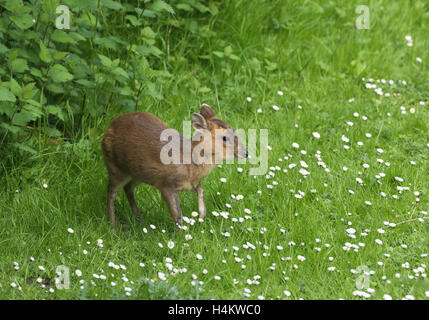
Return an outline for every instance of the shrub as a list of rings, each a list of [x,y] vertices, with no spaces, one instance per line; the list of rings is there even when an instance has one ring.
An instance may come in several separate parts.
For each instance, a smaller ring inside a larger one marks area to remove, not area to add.
[[[85,123],[97,123],[99,118],[110,112],[129,112],[138,110],[143,97],[157,101],[163,98],[157,87],[172,77],[166,66],[166,57],[169,53],[169,39],[165,40],[171,33],[171,28],[183,26],[177,16],[187,17],[184,28],[195,28],[195,17],[208,17],[217,13],[216,5],[194,0],[171,1],[167,3],[161,0],[130,1],[99,0],[95,1],[81,0],[48,0],[44,1],[0,0],[0,148],[12,153],[17,148],[25,152],[36,153],[32,137],[41,135],[48,138],[71,137],[81,134]],[[59,5],[66,5],[70,11],[70,29],[56,29],[56,21],[65,11],[56,12]]]

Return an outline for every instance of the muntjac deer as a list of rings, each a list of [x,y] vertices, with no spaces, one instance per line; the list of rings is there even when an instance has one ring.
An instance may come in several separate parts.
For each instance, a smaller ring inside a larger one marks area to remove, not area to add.
[[[190,139],[185,138],[175,130],[168,127],[158,118],[150,113],[142,112],[120,115],[115,118],[105,133],[102,142],[102,149],[108,173],[108,186],[107,195],[109,216],[113,228],[115,225],[114,203],[118,192],[123,186],[131,208],[139,221],[141,218],[141,214],[137,206],[133,190],[139,183],[146,183],[159,189],[170,211],[172,218],[180,229],[182,222],[182,212],[179,201],[178,191],[185,190],[193,190],[197,193],[199,212],[199,218],[203,219],[206,215],[206,208],[203,195],[203,189],[200,183],[212,170],[217,163],[236,158],[248,158],[248,153],[233,128],[222,120],[217,119],[212,109],[208,105],[203,104],[199,113],[193,113],[192,118],[192,125],[196,130],[196,134]],[[164,149],[168,143],[173,143],[173,150],[180,154],[173,155],[178,161],[166,164],[162,157]],[[180,138],[175,142],[167,142],[161,137],[166,132],[173,132]]]

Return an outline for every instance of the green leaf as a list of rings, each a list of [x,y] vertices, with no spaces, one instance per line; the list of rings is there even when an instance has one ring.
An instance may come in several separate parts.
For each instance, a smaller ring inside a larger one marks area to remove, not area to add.
[[[120,61],[119,58],[112,61],[112,67],[116,67],[119,66]]]
[[[30,99],[29,98],[26,102],[29,104],[34,105],[32,106],[36,106],[40,108],[42,105],[40,102]]]
[[[210,13],[214,16],[218,14],[219,13],[219,9],[218,8],[214,3],[210,3]]]
[[[68,43],[75,44],[78,42],[72,38],[72,37],[62,30],[56,29],[53,33],[51,37],[51,40],[61,43]]]
[[[31,113],[35,116],[40,117],[42,115],[42,111],[40,105],[38,106],[31,104],[27,104],[23,106],[23,110],[27,111]]]
[[[162,100],[163,98],[162,94],[158,92],[158,91],[155,86],[155,84],[151,82],[147,82],[146,85],[145,95],[146,94],[147,94],[151,96],[157,100]]]
[[[127,74],[125,70],[120,67],[117,67],[112,70],[112,73],[118,76],[123,77],[127,79],[129,79],[129,75]]]
[[[51,127],[45,127],[44,130],[45,134],[46,134],[50,137],[57,137],[61,136],[61,132],[55,128]]]
[[[7,47],[0,43],[0,54],[4,54],[8,51],[10,50],[7,48]]]
[[[84,10],[88,11],[92,9],[97,9],[97,1],[79,0],[75,0],[71,2],[73,3],[73,9],[77,10],[75,11]]]
[[[52,105],[50,105],[46,107],[46,112],[49,114],[55,115],[56,116],[63,121],[64,121],[64,115],[62,109],[60,107]]]
[[[22,96],[24,100],[31,99],[37,93],[37,89],[34,89],[35,84],[36,83],[32,82],[26,85],[22,88]]]
[[[98,53],[98,57],[99,57],[101,62],[103,66],[110,68],[112,65],[112,60],[109,58],[103,55],[99,54]]]
[[[42,61],[46,63],[48,63],[52,62],[52,57],[49,51],[45,45],[44,45],[42,41],[39,42],[40,49],[39,56]]]
[[[207,87],[200,87],[198,90],[198,92],[202,93],[206,93],[211,91],[211,89]]]
[[[86,39],[82,34],[75,32],[74,33],[73,31],[68,33],[70,37],[76,41],[85,41]]]
[[[210,11],[208,7],[198,2],[194,3],[193,4],[193,5],[196,9],[202,13],[204,13]]]
[[[224,51],[225,55],[229,56],[230,55],[231,55],[233,51],[231,46],[228,46],[224,48]]]
[[[25,59],[17,58],[10,63],[11,70],[15,73],[22,73],[29,69],[27,62]]]
[[[13,143],[12,145],[17,148],[23,151],[28,152],[33,154],[37,154],[37,151],[30,147],[24,144],[20,143]]]
[[[9,117],[11,117],[13,114],[15,110],[15,108],[13,104],[9,102],[2,102],[4,103],[0,103],[0,114],[5,114]]]
[[[266,69],[269,71],[273,71],[277,69],[277,64],[272,62],[267,59],[265,59],[265,61],[267,65],[266,64]]]
[[[30,73],[34,76],[39,78],[43,78],[42,72],[38,69],[34,68],[31,68]]]
[[[155,56],[159,58],[160,56],[164,54],[160,49],[154,46],[150,46],[149,49],[150,49],[150,53]]]
[[[94,88],[96,86],[95,83],[92,82],[88,80],[84,79],[80,79],[75,82],[85,87],[90,88]]]
[[[54,52],[53,57],[55,60],[60,60],[65,57],[65,56],[69,54],[68,52],[59,51],[55,51],[57,52]]]
[[[174,10],[170,5],[165,2],[161,0],[155,0],[151,7],[152,10],[157,12],[166,11],[172,14],[175,14]]]
[[[156,18],[156,13],[154,11],[147,9],[145,9],[143,13],[143,16],[146,17],[152,18]]]
[[[224,57],[224,53],[222,52],[217,51],[213,51],[213,54],[219,57],[219,58],[223,58]]]
[[[24,126],[28,124],[30,121],[34,121],[39,117],[37,114],[30,111],[24,110],[19,111],[21,112],[15,113],[15,114],[12,119],[12,124],[20,126]]]
[[[47,90],[57,94],[63,93],[65,92],[63,87],[58,85],[54,83],[51,83],[49,84],[45,87]]]
[[[136,17],[131,15],[127,15],[125,18],[130,21],[130,22],[133,26],[137,26],[141,25],[141,24]]]
[[[7,101],[14,102],[16,101],[16,97],[15,96],[9,89],[4,87],[0,87],[0,101]]]
[[[142,31],[142,36],[148,38],[152,39],[155,38],[156,34],[150,27],[145,27]]]
[[[148,56],[152,54],[153,55],[159,58],[163,53],[161,50],[154,46],[145,46],[141,45],[139,46],[135,46],[133,45],[132,49],[136,52],[143,56]]]
[[[21,98],[22,93],[22,89],[18,82],[13,78],[8,82],[7,83],[9,88],[16,97]]]
[[[20,15],[10,16],[10,20],[12,20],[21,30],[25,30],[29,28],[33,25],[33,17],[29,14],[25,13]]]
[[[94,43],[108,49],[117,50],[117,43],[111,39],[108,38],[98,37],[94,39]]]
[[[122,95],[129,96],[133,96],[134,94],[134,92],[127,86],[123,87],[122,87],[119,93]]]
[[[105,83],[107,79],[106,75],[100,72],[94,74],[94,80],[95,84],[103,84]]]
[[[178,3],[176,7],[181,10],[188,11],[188,12],[192,12],[193,10],[193,9],[189,4],[183,3]]]
[[[73,75],[68,72],[67,68],[59,64],[55,64],[54,66],[49,69],[48,75],[54,82],[59,83],[67,82],[73,79]]]
[[[261,68],[261,64],[259,60],[255,57],[250,60],[250,65],[254,71],[255,70],[257,73]]]
[[[8,123],[2,122],[4,123],[0,123],[0,127],[2,127],[8,131],[13,132],[11,133],[16,134],[20,132],[22,130],[18,127],[13,125],[6,124]]]
[[[113,10],[121,10],[125,8],[118,2],[110,0],[101,0],[101,6],[103,6]]]

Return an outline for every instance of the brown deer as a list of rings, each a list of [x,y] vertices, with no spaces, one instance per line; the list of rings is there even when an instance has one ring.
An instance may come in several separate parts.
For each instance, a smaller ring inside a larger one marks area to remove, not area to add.
[[[107,195],[109,216],[113,227],[115,227],[115,220],[114,203],[119,189],[123,187],[131,207],[138,220],[142,219],[141,214],[137,206],[133,190],[139,183],[146,183],[159,189],[170,211],[172,218],[180,229],[182,222],[182,212],[179,201],[178,191],[185,190],[193,190],[197,193],[199,212],[199,218],[204,219],[206,211],[202,188],[200,183],[212,170],[216,164],[228,160],[248,157],[248,153],[233,128],[222,120],[217,119],[212,109],[208,105],[203,104],[199,113],[193,113],[192,118],[192,125],[196,130],[196,134],[190,139],[185,138],[175,130],[170,128],[154,115],[144,112],[125,114],[120,115],[114,119],[105,133],[101,144],[108,173],[108,186]],[[168,145],[173,148],[169,154],[178,161],[166,164],[162,157],[166,155],[165,149]],[[178,138],[169,142],[162,137],[166,132],[175,133]]]

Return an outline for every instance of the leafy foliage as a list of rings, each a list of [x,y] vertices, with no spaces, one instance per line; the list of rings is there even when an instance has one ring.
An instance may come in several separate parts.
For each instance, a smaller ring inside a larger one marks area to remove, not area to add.
[[[73,138],[79,136],[86,129],[81,123],[94,123],[107,113],[133,112],[139,109],[143,103],[149,104],[164,98],[157,87],[173,79],[166,62],[170,52],[170,38],[164,39],[166,34],[170,37],[171,28],[180,28],[184,23],[196,28],[196,17],[207,19],[218,12],[216,5],[196,0],[170,1],[155,0],[143,1],[124,1],[104,0],[92,1],[70,0],[62,1],[54,0],[44,1],[0,0],[0,147],[9,146],[34,153],[32,136],[43,134],[48,138]],[[55,11],[59,5],[66,5],[70,11],[70,29],[56,29],[56,21],[64,22],[60,12]]]

